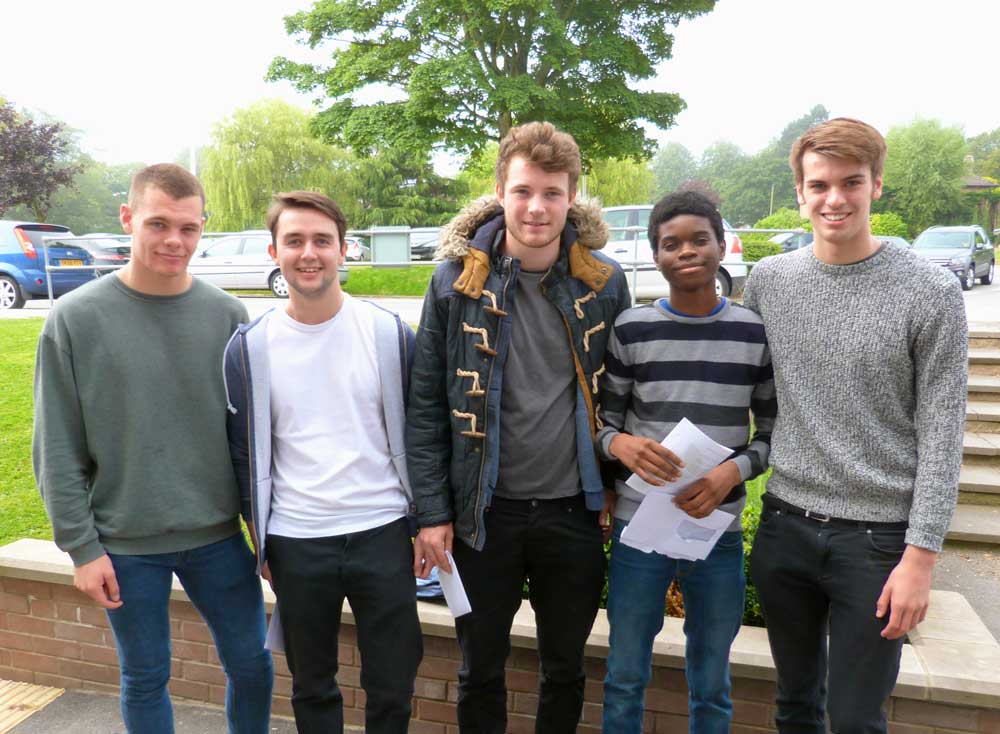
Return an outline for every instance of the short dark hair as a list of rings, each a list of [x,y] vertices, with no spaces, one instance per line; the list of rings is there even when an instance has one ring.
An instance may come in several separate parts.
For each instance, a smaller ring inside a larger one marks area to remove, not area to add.
[[[346,219],[340,207],[329,197],[320,193],[308,191],[294,191],[275,194],[266,217],[266,225],[271,234],[273,244],[277,248],[277,234],[278,220],[282,212],[288,209],[310,209],[318,212],[332,219],[336,225],[339,237],[339,244],[342,248],[346,241],[346,232],[347,228]]]
[[[558,129],[549,122],[531,122],[516,127],[512,127],[500,142],[495,170],[496,181],[501,190],[504,188],[507,171],[511,162],[515,157],[520,156],[547,173],[567,172],[569,177],[569,195],[575,192],[581,171],[581,157],[578,145],[571,135]]]
[[[659,225],[681,215],[692,215],[707,218],[710,223],[719,243],[725,243],[725,232],[722,217],[714,203],[704,194],[697,191],[687,190],[674,192],[663,197],[654,207],[650,215],[648,230],[648,236],[651,248],[655,254],[658,245]]]
[[[137,172],[132,179],[128,196],[128,205],[133,211],[137,208],[146,190],[150,187],[158,188],[173,199],[177,200],[199,195],[204,210],[205,202],[205,192],[199,180],[191,173],[180,165],[169,163],[162,163],[148,166]]]

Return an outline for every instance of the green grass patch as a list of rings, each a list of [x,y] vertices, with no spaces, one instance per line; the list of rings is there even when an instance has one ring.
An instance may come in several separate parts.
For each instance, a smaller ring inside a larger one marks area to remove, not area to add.
[[[434,270],[435,264],[404,267],[355,266],[349,267],[349,278],[343,289],[348,293],[359,296],[403,296],[418,297],[424,295]]]
[[[51,539],[52,533],[34,478],[31,460],[31,446],[33,411],[33,377],[37,340],[43,324],[43,319],[12,319],[0,321],[0,355],[0,467],[0,546],[25,537]]]

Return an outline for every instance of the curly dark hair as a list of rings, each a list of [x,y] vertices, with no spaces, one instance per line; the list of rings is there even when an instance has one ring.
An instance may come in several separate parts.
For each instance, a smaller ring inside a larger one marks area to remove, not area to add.
[[[650,215],[648,230],[648,236],[651,248],[655,254],[657,249],[659,225],[681,215],[691,215],[703,217],[709,220],[719,243],[723,243],[725,236],[722,218],[717,208],[710,198],[703,193],[696,191],[687,190],[674,192],[663,197],[654,207]]]

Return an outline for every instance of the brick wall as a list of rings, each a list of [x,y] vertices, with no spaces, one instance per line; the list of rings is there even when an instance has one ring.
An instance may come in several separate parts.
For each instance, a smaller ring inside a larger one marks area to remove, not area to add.
[[[118,672],[113,640],[105,613],[73,588],[62,584],[0,577],[0,678],[58,687],[112,693],[117,691]],[[173,652],[171,691],[175,697],[222,705],[225,681],[207,629],[188,601],[171,601]],[[438,634],[426,634],[424,659],[416,681],[412,734],[457,734],[455,710],[459,653],[456,641],[443,630]],[[892,734],[1000,733],[1000,711],[895,698],[889,702]],[[645,732],[684,734],[688,731],[686,685],[682,670],[656,666],[646,702]],[[507,667],[509,733],[534,732],[533,712],[537,704],[538,662],[535,651],[515,646]],[[733,734],[772,732],[774,684],[749,677],[733,679],[734,716]],[[360,687],[359,657],[353,625],[342,625],[339,681],[344,695],[346,724],[362,725],[365,694]],[[604,659],[590,656],[587,661],[586,701],[579,733],[599,733]],[[291,677],[282,655],[275,655],[274,714],[290,716]]]

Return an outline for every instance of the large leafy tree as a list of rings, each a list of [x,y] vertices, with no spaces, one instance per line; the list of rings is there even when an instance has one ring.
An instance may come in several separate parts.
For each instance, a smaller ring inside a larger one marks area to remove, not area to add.
[[[599,198],[604,206],[610,206],[651,203],[654,187],[653,173],[647,164],[630,159],[602,159],[594,162],[587,177],[588,195]]]
[[[276,192],[300,189],[324,192],[340,202],[351,178],[353,161],[348,153],[316,139],[310,132],[310,118],[308,113],[279,100],[263,100],[235,113],[216,127],[211,144],[204,152],[204,166],[202,173],[210,214],[207,226],[214,231],[233,231],[262,227],[271,196]]]
[[[892,127],[886,137],[887,153],[883,182],[884,188],[885,208],[899,214],[910,227],[910,234],[915,235],[930,225],[946,223],[965,209],[960,195],[966,151],[965,139],[959,128],[942,126],[938,120],[922,119],[905,126]]]
[[[457,212],[467,188],[463,182],[442,177],[434,173],[427,155],[395,148],[381,151],[378,155],[355,161],[352,177],[345,191],[345,199],[349,200],[354,208],[348,215],[351,227],[364,228],[379,225],[431,226],[444,224]]]
[[[470,154],[504,135],[511,126],[533,120],[548,120],[573,134],[587,159],[649,157],[655,148],[639,122],[645,120],[660,128],[668,128],[685,103],[674,93],[636,90],[633,83],[654,77],[657,64],[671,57],[673,37],[670,31],[678,22],[711,11],[716,0],[602,0],[406,0],[400,3],[353,0],[317,0],[311,10],[286,17],[286,30],[314,48],[328,41],[339,42],[327,67],[278,58],[271,64],[270,79],[289,79],[302,91],[321,90],[333,103],[316,117],[316,127],[325,139],[361,151],[397,146],[420,152],[436,144]],[[373,85],[384,85],[376,102],[360,102],[361,92],[372,92]]]
[[[659,148],[652,162],[652,171],[654,178],[654,197],[657,199],[676,190],[685,182],[695,178],[698,174],[698,163],[687,147],[679,143],[671,142]]]
[[[1000,127],[990,132],[986,132],[968,139],[968,149],[973,158],[973,171],[978,175],[991,178],[1000,181]]]
[[[62,188],[53,195],[47,214],[47,221],[67,226],[78,235],[95,232],[120,233],[119,208],[126,199],[132,175],[143,167],[142,163],[109,165],[82,154],[77,161],[82,169],[74,178],[71,186]],[[11,209],[7,216],[13,218],[26,218],[33,215],[29,207],[23,206]]]
[[[1,102],[0,107],[0,218],[10,208],[20,205],[28,207],[36,219],[44,220],[55,192],[64,187],[71,186],[76,175],[83,167],[74,161],[76,148],[70,135],[62,123],[54,121],[38,121],[27,115],[18,112],[10,102]]]

